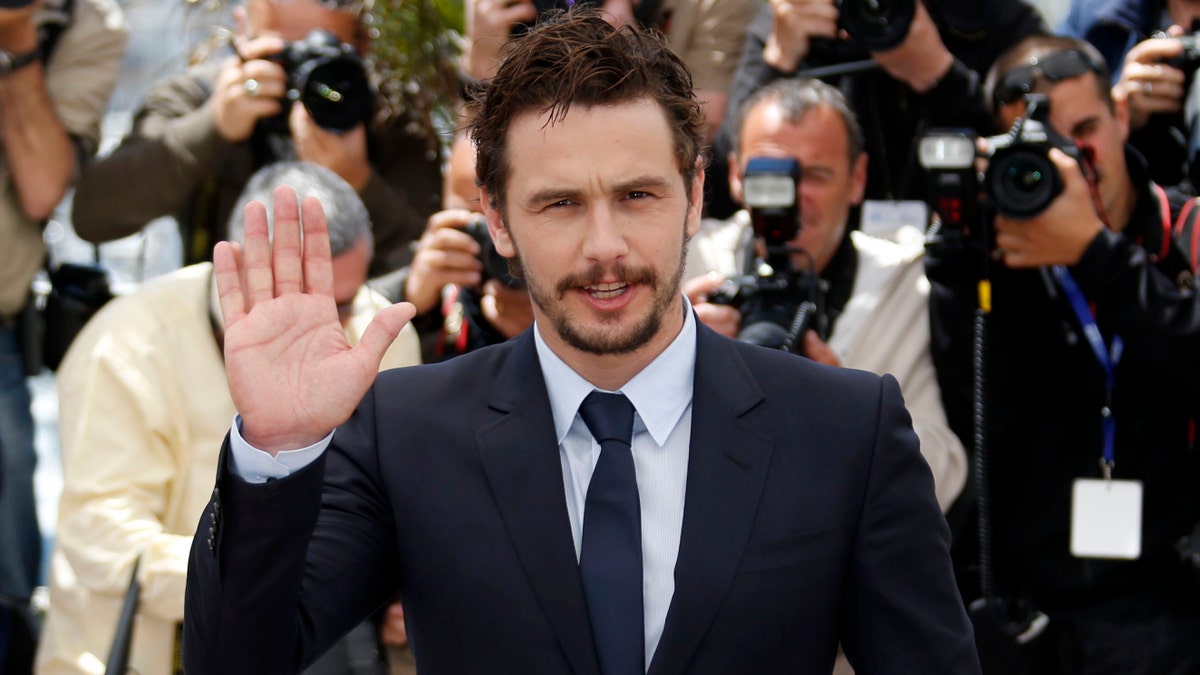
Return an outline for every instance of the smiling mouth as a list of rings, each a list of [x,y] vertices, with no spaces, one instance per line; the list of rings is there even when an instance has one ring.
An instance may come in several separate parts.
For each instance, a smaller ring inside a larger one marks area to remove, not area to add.
[[[621,282],[614,282],[588,286],[583,289],[592,296],[599,299],[609,299],[617,297],[624,293],[629,287],[627,283]]]

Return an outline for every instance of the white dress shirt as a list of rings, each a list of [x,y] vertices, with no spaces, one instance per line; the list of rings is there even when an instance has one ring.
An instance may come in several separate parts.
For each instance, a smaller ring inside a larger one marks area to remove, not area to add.
[[[674,569],[680,544],[690,441],[694,372],[696,357],[696,325],[690,304],[684,297],[684,325],[670,346],[618,391],[626,396],[636,409],[632,445],[641,512],[645,646],[647,667],[661,637],[674,589]],[[577,412],[584,398],[596,388],[569,367],[546,345],[535,323],[534,339],[550,402],[559,445],[567,507],[577,558],[582,544],[582,524],[588,486],[601,450]],[[314,461],[332,440],[333,434],[306,448],[281,452],[274,457],[249,445],[240,435],[238,419],[231,431],[232,471],[249,482],[258,483],[287,476]]]
[[[617,391],[625,395],[636,410],[631,444],[639,495],[641,519],[645,645],[647,666],[661,637],[674,589],[674,570],[680,543],[690,440],[693,385],[696,354],[696,329],[690,305],[685,305],[685,322],[678,336],[655,360]],[[597,389],[569,367],[545,344],[535,327],[535,342],[552,409],[560,452],[567,506],[577,558],[581,550],[583,520],[587,491],[601,449],[577,412],[586,395]]]

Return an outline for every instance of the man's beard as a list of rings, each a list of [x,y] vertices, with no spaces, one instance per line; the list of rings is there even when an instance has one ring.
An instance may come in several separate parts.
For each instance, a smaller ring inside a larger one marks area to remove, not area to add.
[[[539,281],[531,278],[521,264],[519,250],[516,257],[509,260],[514,273],[524,279],[532,301],[546,316],[559,336],[569,345],[584,352],[599,355],[614,355],[631,353],[648,343],[660,330],[665,316],[674,303],[681,303],[680,292],[686,254],[686,244],[681,250],[679,263],[674,273],[664,284],[649,266],[632,268],[620,264],[611,269],[612,274],[598,264],[581,273],[569,275],[558,282],[552,292],[542,287]],[[604,325],[617,325],[624,315],[633,310],[626,308],[605,318],[598,330],[586,331],[588,327],[580,324],[561,302],[568,293],[600,283],[607,277],[615,276],[619,283],[643,285],[651,291],[652,301],[647,313],[622,334],[602,331]]]

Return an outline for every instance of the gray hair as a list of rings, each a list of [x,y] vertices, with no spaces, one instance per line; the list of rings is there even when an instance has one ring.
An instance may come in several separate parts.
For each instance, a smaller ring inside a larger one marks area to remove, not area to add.
[[[332,256],[337,256],[352,248],[365,238],[369,253],[373,252],[373,238],[369,213],[356,191],[332,170],[310,162],[275,162],[258,170],[250,179],[239,197],[228,226],[228,239],[241,243],[244,238],[243,210],[253,200],[267,205],[268,229],[273,233],[273,216],[271,207],[275,188],[288,185],[295,191],[299,200],[314,196],[321,202],[327,221]]]
[[[743,102],[738,111],[735,128],[738,134],[733,140],[735,149],[740,149],[740,140],[745,121],[751,111],[761,103],[768,101],[778,103],[789,122],[797,123],[808,113],[822,107],[829,108],[841,118],[846,128],[850,162],[854,161],[864,151],[865,139],[856,116],[840,90],[819,80],[804,78],[785,78],[774,81],[757,90]]]

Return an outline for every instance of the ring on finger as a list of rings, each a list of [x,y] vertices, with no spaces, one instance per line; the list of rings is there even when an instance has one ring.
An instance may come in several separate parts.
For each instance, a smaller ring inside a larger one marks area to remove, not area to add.
[[[260,95],[261,85],[255,78],[248,78],[243,83],[243,89],[250,97],[256,97]]]
[[[1143,81],[1141,84],[1141,91],[1146,95],[1152,94],[1153,88],[1153,83],[1149,81]]]

